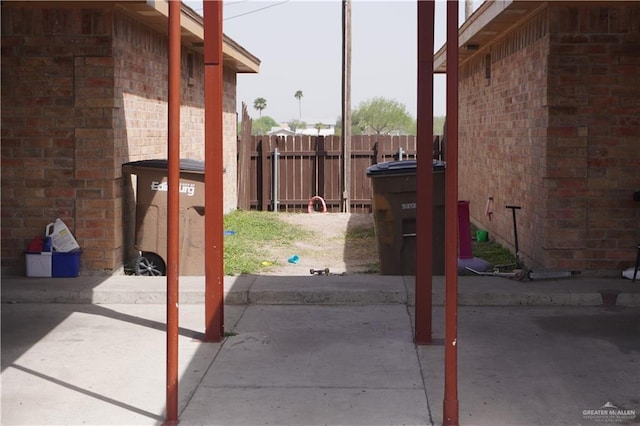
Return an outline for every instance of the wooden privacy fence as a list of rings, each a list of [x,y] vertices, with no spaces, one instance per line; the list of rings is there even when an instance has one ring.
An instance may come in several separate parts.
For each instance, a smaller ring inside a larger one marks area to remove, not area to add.
[[[240,209],[247,210],[279,211],[294,212],[307,211],[309,200],[316,195],[322,197],[329,212],[341,212],[342,153],[341,138],[337,136],[298,136],[254,136],[241,138],[238,142],[238,205]],[[366,169],[376,163],[401,159],[416,159],[416,136],[380,136],[358,135],[351,138],[351,187],[349,191],[351,212],[362,213],[371,212],[371,201],[372,193],[370,179],[366,174]],[[441,137],[437,134],[433,139],[433,151],[435,159],[442,159]]]

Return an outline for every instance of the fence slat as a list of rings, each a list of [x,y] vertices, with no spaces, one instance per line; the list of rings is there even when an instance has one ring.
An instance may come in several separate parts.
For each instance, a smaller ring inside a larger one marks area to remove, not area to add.
[[[271,189],[272,176],[271,161],[271,142],[268,136],[261,137],[260,152],[261,169],[262,173],[261,180],[261,211],[268,211],[269,209]]]
[[[251,131],[252,121],[248,113],[246,104],[242,103],[242,129],[241,136],[238,140],[238,171],[237,176],[238,190],[238,208],[244,210],[249,210],[251,203],[251,175],[246,172],[251,166],[251,153],[253,146],[251,136]]]

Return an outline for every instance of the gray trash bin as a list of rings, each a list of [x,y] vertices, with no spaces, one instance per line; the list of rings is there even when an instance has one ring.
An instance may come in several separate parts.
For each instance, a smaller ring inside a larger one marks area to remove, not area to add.
[[[416,160],[406,160],[374,164],[367,169],[367,176],[372,178],[374,223],[377,241],[381,274],[386,275],[415,275],[416,253]],[[445,162],[433,161],[433,275],[444,275],[444,222]]]

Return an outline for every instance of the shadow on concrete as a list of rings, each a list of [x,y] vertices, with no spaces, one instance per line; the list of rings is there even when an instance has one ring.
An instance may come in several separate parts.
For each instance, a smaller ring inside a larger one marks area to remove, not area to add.
[[[582,337],[604,342],[618,347],[621,352],[627,354],[635,352],[640,354],[640,311],[621,307],[607,307],[602,309],[595,315],[584,315],[579,312],[560,313],[552,316],[534,317],[534,320],[545,332],[575,337]]]

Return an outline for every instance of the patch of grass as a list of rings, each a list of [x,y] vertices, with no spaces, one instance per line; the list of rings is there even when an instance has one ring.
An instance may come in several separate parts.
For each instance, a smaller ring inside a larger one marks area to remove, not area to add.
[[[515,256],[509,251],[497,243],[492,241],[482,242],[472,241],[472,251],[474,256],[485,260],[495,267],[497,265],[502,265],[515,264],[516,262]]]
[[[278,246],[287,247],[291,246],[292,242],[307,237],[308,232],[300,227],[291,225],[279,219],[274,212],[244,211],[237,210],[224,216],[224,230],[235,231],[234,235],[225,236],[224,247],[224,253],[225,275],[254,274],[268,269],[270,265],[263,265],[262,262],[277,263],[275,260],[266,258],[269,256],[266,246]]]
[[[352,227],[347,229],[345,237],[347,243],[353,240],[364,240],[362,239],[373,241],[375,245],[375,231],[373,227]]]
[[[515,255],[498,243],[494,241],[480,242],[475,240],[476,231],[479,229],[473,225],[471,225],[472,241],[472,252],[474,257],[480,258],[488,262],[493,266],[502,265],[510,265],[516,263]]]
[[[345,242],[345,255],[352,259],[359,259],[357,260],[377,258],[377,244],[374,226],[357,226],[355,227],[348,227],[344,236]],[[376,274],[380,272],[380,267],[379,262],[371,262],[364,264],[364,270],[359,273]]]
[[[367,274],[378,274],[381,272],[380,267],[380,263],[378,262],[374,262],[370,263],[367,263],[365,269],[360,273]]]

